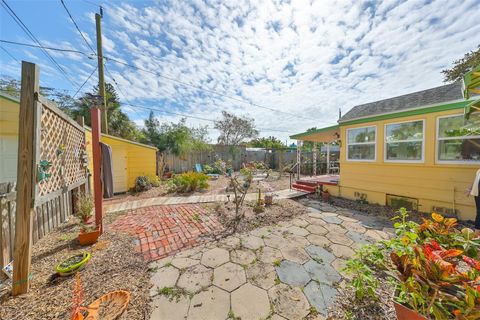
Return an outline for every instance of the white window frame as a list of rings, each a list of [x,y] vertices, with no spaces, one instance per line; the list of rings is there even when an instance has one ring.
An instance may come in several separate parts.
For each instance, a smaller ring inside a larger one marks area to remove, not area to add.
[[[453,117],[462,116],[463,118],[464,114],[462,113],[457,113],[459,114],[454,114],[442,116],[438,116],[436,119],[436,124],[435,147],[435,163],[442,164],[454,164],[459,165],[457,164],[466,165],[473,165],[477,166],[480,162],[480,160],[474,161],[476,160],[468,161],[462,160],[458,161],[450,160],[440,160],[439,157],[439,141],[442,140],[459,140],[463,138],[459,137],[455,137],[441,138],[439,136],[439,125],[440,119]],[[473,136],[468,136],[471,140],[471,138],[476,139],[480,139],[480,135],[475,135]]]
[[[425,159],[425,119],[414,119],[416,120],[411,120],[398,122],[386,123],[384,126],[384,162],[399,163],[424,163]],[[415,122],[419,122],[417,121],[422,121],[422,139],[406,140],[399,140],[394,142],[417,142],[421,141],[422,143],[422,150],[421,159],[419,160],[391,160],[387,159],[387,144],[390,142],[387,142],[387,126],[397,124]]]
[[[353,162],[376,162],[377,158],[377,144],[378,134],[377,125],[371,125],[369,126],[358,127],[350,128],[346,129],[346,161]],[[359,145],[372,144],[372,142],[351,143],[348,142],[349,131],[353,130],[362,129],[364,128],[374,128],[375,132],[374,151],[374,159],[349,159],[349,145]]]

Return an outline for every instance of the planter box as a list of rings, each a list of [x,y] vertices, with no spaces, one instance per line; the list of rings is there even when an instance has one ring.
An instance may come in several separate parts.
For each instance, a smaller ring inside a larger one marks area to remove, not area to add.
[[[84,246],[94,244],[92,243],[96,243],[100,234],[100,231],[97,227],[97,229],[93,231],[87,232],[80,231],[78,238],[80,245]]]
[[[393,302],[397,317],[397,320],[427,320],[427,318],[421,315],[417,312],[393,300]]]

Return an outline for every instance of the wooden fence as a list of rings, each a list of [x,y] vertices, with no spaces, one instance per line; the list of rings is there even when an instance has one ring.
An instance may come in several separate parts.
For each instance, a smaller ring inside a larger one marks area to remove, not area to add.
[[[13,295],[28,291],[28,281],[21,279],[29,279],[31,244],[36,242],[69,218],[74,213],[74,198],[78,191],[86,191],[87,176],[86,161],[86,144],[84,128],[71,119],[59,109],[57,105],[38,94],[38,68],[33,64],[22,62],[22,88],[19,117],[19,147],[16,189],[14,183],[7,184],[6,192],[0,195],[0,268],[14,260],[14,283],[18,283],[18,287],[14,286]]]

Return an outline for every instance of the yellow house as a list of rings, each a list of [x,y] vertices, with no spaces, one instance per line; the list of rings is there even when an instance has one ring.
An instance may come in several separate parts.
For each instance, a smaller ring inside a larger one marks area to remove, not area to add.
[[[340,173],[337,186],[328,186],[329,191],[335,195],[351,199],[365,200],[370,203],[387,204],[394,206],[407,205],[424,212],[436,211],[440,213],[458,216],[461,220],[473,220],[475,216],[475,206],[474,199],[466,195],[467,188],[471,186],[476,171],[480,166],[480,114],[472,114],[468,120],[464,119],[463,109],[470,102],[463,99],[461,85],[459,82],[388,99],[356,106],[338,120],[338,125],[291,136],[292,139],[317,142],[330,142],[340,139]]]
[[[119,193],[124,192],[135,186],[135,178],[142,175],[152,177],[156,175],[156,155],[157,149],[151,146],[127,140],[109,135],[102,134],[101,141],[109,145],[112,149],[114,193]],[[18,134],[19,108],[19,99],[0,92],[0,183],[15,181],[17,172]],[[87,152],[89,157],[89,170],[93,173],[92,160],[92,154],[91,133],[90,129],[86,127]]]

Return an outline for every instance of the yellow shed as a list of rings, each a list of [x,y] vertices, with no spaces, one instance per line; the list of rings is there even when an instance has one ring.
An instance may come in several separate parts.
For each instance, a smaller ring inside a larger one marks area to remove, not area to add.
[[[112,151],[113,173],[114,193],[122,193],[135,186],[135,179],[139,176],[155,177],[156,173],[156,158],[157,148],[106,134],[102,134],[101,141],[111,147]],[[92,154],[92,137],[90,128],[86,128],[87,151],[89,159],[93,159]],[[93,172],[92,162],[89,161],[88,169]]]
[[[135,178],[142,175],[152,177],[156,175],[156,155],[157,149],[151,146],[127,140],[113,136],[103,134],[101,140],[112,148],[114,192],[119,193],[125,192],[135,186]],[[18,139],[19,103],[19,99],[0,92],[0,182],[7,182],[16,181],[17,167]],[[93,173],[92,162],[92,156],[91,133],[90,128],[86,127],[86,134],[87,148],[89,159],[89,170]]]
[[[464,220],[473,220],[475,216],[475,205],[473,197],[468,197],[465,190],[472,185],[476,170],[480,168],[480,113],[472,114],[469,120],[464,119],[463,109],[470,102],[463,99],[461,84],[457,82],[427,90],[356,106],[344,115],[337,126],[291,136],[292,139],[321,142],[332,142],[330,131],[339,135],[340,147],[340,171],[338,186],[327,188],[335,195],[381,204],[412,204],[423,212],[435,211],[442,214],[455,215]]]

